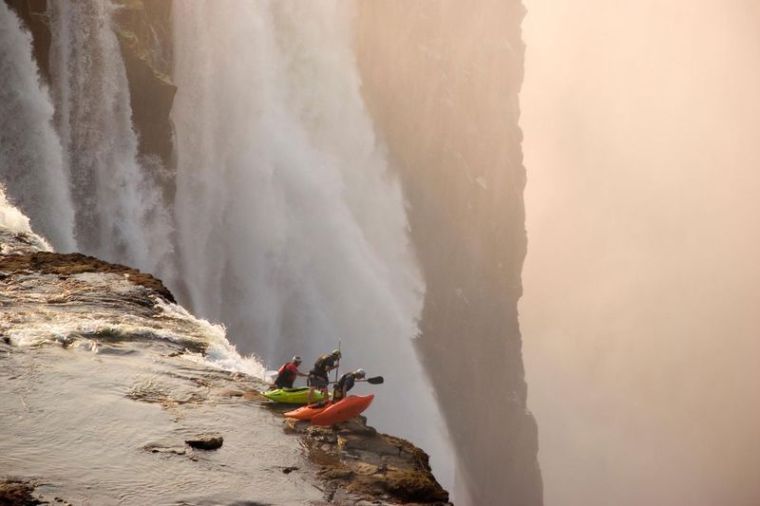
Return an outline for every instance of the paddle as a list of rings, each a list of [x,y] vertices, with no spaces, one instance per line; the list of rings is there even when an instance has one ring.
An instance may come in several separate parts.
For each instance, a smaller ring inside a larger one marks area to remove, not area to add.
[[[374,377],[362,379],[357,379],[354,381],[359,382],[367,382],[371,384],[380,384],[384,383],[384,378],[381,376],[376,376],[378,377]],[[330,384],[334,384],[338,382],[336,382],[330,382]]]
[[[339,381],[338,380],[338,376],[340,364],[340,358],[338,358],[338,359],[335,370],[335,382]],[[343,341],[339,339],[339,342],[338,351],[340,351],[342,342]]]

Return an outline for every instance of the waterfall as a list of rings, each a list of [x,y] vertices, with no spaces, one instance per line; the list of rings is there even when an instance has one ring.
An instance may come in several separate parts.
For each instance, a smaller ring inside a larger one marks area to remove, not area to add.
[[[172,116],[176,127],[178,173],[175,211],[182,279],[186,283],[191,306],[205,317],[225,322],[239,348],[257,353],[273,366],[295,353],[304,355],[307,363],[341,343],[344,357],[341,369],[364,367],[370,375],[385,374],[386,382],[369,416],[382,429],[406,436],[432,450],[434,465],[449,465],[436,402],[413,348],[425,288],[410,243],[402,193],[375,135],[359,91],[360,84],[351,42],[351,11],[344,2],[174,2],[175,78],[178,90]]]
[[[21,28],[21,22],[3,1],[0,5],[0,177],[21,210],[31,219],[34,229],[52,242],[58,251],[70,251],[76,248],[73,232],[74,228],[74,215],[61,146],[52,124],[53,107],[45,89],[41,86],[37,66],[32,57],[32,45],[31,36]]]
[[[132,126],[130,97],[124,65],[112,20],[115,5],[106,0],[48,2],[51,34],[51,75],[56,107],[56,121],[70,175],[76,218],[75,234],[81,250],[108,260],[133,265],[171,280],[172,224],[157,184],[138,156],[138,140]]]

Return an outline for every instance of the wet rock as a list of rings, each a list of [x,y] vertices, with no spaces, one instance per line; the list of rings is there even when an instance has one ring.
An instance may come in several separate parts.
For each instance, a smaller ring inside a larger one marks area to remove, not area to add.
[[[46,252],[38,252],[27,254],[0,256],[0,271],[7,273],[23,271],[38,272],[42,274],[51,274],[59,276],[67,276],[84,273],[111,273],[124,275],[131,283],[145,287],[169,302],[176,302],[171,292],[165,287],[161,281],[153,276],[125,266],[106,262],[93,257],[77,253],[65,254]],[[152,307],[155,303],[146,297],[145,304]]]
[[[143,447],[144,450],[153,453],[157,453],[178,455],[182,456],[187,454],[186,448],[165,446],[157,444],[149,444]]]
[[[172,57],[171,1],[118,0],[119,7],[114,14],[115,25],[127,76],[134,125],[140,135],[138,137],[140,154],[149,157],[158,157],[163,167],[170,168],[172,163],[173,129],[170,118],[170,112],[177,89],[171,79]],[[161,175],[154,172],[153,176]]]
[[[267,400],[259,391],[253,390],[248,390],[250,391],[245,391],[243,394],[243,398],[246,400]]]
[[[342,480],[351,478],[354,474],[352,470],[346,467],[326,467],[317,473],[322,478],[326,480]]]
[[[185,443],[191,447],[196,449],[209,450],[215,450],[219,448],[223,445],[223,437],[220,435],[202,435],[192,439],[186,440]]]
[[[366,419],[359,417],[334,427],[319,427],[291,420],[285,421],[285,432],[299,434],[312,462],[320,467],[317,475],[324,482],[325,498],[335,504],[385,504],[408,503],[431,505],[448,504],[448,494],[436,480],[431,471],[427,454],[407,441],[377,432],[374,428],[366,425]]]
[[[243,391],[235,389],[224,389],[219,392],[219,395],[226,397],[243,397],[245,393]]]
[[[0,479],[0,506],[28,506],[42,504],[39,500],[33,497],[34,486],[27,482],[20,480],[9,478],[11,479]]]

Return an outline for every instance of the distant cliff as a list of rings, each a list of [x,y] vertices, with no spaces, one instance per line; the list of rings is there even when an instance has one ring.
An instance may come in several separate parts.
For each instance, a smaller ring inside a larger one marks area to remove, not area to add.
[[[171,79],[172,53],[171,0],[115,0],[116,12],[114,18],[128,77],[134,125],[138,132],[140,153],[145,156],[156,156],[161,160],[163,167],[172,168],[173,136],[172,125],[169,117],[176,89]],[[49,80],[50,70],[49,54],[51,38],[47,10],[47,0],[4,0],[10,7],[15,10],[32,34],[34,55],[44,78]]]
[[[409,204],[412,238],[420,257],[427,289],[418,349],[425,362],[452,433],[473,504],[501,504],[534,506],[542,504],[542,482],[537,460],[537,427],[528,410],[516,303],[521,295],[521,269],[526,250],[523,196],[525,181],[519,125],[518,93],[522,82],[524,49],[519,28],[525,11],[519,0],[484,0],[476,3],[387,1],[360,3],[356,38],[365,96],[378,127],[401,174]]]

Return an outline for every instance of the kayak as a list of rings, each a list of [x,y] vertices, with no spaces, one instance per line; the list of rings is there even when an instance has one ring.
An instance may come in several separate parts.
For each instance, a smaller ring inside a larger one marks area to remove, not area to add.
[[[326,409],[331,404],[327,403],[322,404],[313,404],[301,407],[283,414],[287,417],[305,421],[311,420],[313,416],[320,413]]]
[[[270,390],[261,393],[270,400],[280,403],[295,404],[307,404],[309,401],[309,387],[299,387],[297,388],[289,388]],[[316,390],[312,393],[311,402],[320,402],[324,397],[321,391]]]
[[[315,425],[331,425],[348,420],[358,415],[368,408],[374,398],[374,395],[362,396],[355,396],[351,395],[335,403],[329,405],[325,409],[311,417],[311,423]]]

